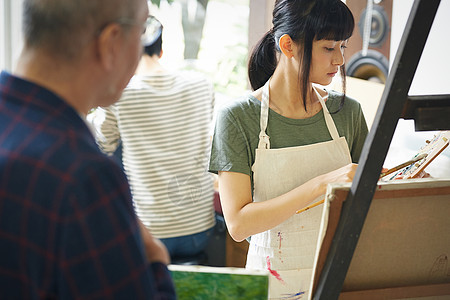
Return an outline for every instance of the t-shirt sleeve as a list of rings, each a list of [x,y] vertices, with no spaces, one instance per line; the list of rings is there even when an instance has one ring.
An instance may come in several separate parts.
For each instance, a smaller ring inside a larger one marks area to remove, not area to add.
[[[93,120],[94,127],[96,128],[96,139],[97,143],[102,151],[103,152],[111,156],[117,148],[120,142],[120,133],[118,128],[118,124],[116,114],[116,107],[113,105],[108,107],[102,108],[100,107],[96,109],[95,116]]]
[[[352,162],[357,163],[358,163],[362,150],[364,144],[368,133],[368,129],[366,121],[362,110],[361,105],[358,105],[358,109],[355,120],[354,131],[354,137],[351,151],[352,161]]]
[[[251,172],[251,165],[250,160],[251,152],[248,139],[246,135],[240,119],[233,111],[232,107],[224,107],[217,112],[217,114],[213,137],[209,167],[209,171],[216,174],[220,171],[226,171],[242,173],[250,176]]]

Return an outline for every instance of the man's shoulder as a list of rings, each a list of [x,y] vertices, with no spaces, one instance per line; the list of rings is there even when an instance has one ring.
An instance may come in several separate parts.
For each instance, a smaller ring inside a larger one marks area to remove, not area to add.
[[[78,180],[94,169],[104,169],[112,164],[109,158],[100,152],[93,141],[87,135],[78,133],[76,129],[68,127],[55,130],[51,127],[42,126],[42,127],[33,131],[29,130],[15,130],[20,127],[12,128],[14,134],[4,140],[4,153],[2,161],[3,167],[9,166],[12,173],[9,180],[19,182],[23,173],[35,174],[39,177],[41,181],[51,186],[56,186],[63,182],[67,184]],[[12,178],[13,175],[19,177]]]

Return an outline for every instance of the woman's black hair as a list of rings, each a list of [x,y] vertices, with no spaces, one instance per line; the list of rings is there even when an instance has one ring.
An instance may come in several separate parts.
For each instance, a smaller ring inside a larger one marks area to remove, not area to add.
[[[267,32],[255,47],[250,57],[248,67],[248,74],[250,83],[253,90],[262,87],[273,74],[278,63],[277,52],[282,52],[276,43],[282,35],[288,34],[295,43],[301,46],[301,53],[299,53],[301,58],[299,76],[300,84],[304,106],[306,110],[306,99],[308,92],[308,87],[311,64],[313,40],[323,40],[321,39],[340,41],[348,39],[353,34],[354,23],[354,19],[352,14],[348,7],[340,0],[276,0],[273,12],[273,28]],[[343,95],[338,111],[342,108],[345,98],[346,85],[344,64],[340,68],[342,77]]]

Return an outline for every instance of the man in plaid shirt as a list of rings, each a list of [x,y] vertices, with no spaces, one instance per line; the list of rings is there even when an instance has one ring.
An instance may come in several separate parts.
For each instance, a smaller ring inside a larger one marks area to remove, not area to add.
[[[100,152],[84,119],[89,110],[98,106],[106,106],[115,102],[133,74],[142,51],[140,40],[144,30],[148,13],[147,2],[143,0],[24,0],[24,15],[23,24],[25,45],[14,74],[2,72],[0,76],[0,299],[80,298],[85,299],[175,299],[175,291],[167,266],[169,259],[167,251],[162,244],[149,233],[137,219],[133,209],[128,183],[120,167]]]

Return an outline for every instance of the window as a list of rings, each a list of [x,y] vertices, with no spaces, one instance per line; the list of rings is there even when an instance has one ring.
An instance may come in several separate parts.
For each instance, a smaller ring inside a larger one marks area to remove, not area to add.
[[[176,0],[170,1],[162,0],[159,5],[154,4],[150,6],[150,13],[156,16],[164,26],[163,37],[163,55],[160,62],[171,69],[188,69],[202,72],[213,82],[216,94],[216,99],[219,105],[221,101],[243,95],[247,89],[248,28],[249,24],[249,0]],[[155,0],[154,3],[160,2]]]
[[[10,71],[13,69],[21,50],[23,44],[21,28],[21,20],[22,0],[0,0],[0,69],[4,69]]]

